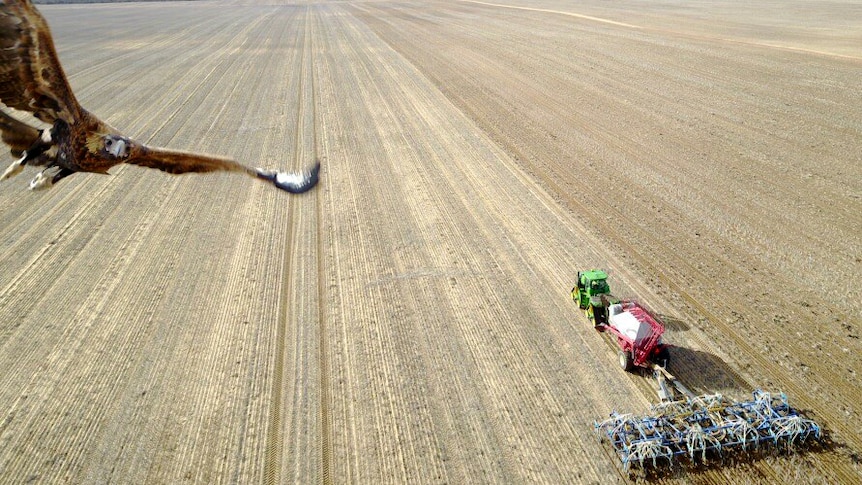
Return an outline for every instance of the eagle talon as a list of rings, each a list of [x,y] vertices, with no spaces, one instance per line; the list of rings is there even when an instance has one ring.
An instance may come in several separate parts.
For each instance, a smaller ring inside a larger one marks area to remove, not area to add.
[[[45,173],[46,170],[40,171],[31,181],[29,185],[29,189],[34,191],[43,190],[50,188],[53,184],[53,176],[47,175]]]

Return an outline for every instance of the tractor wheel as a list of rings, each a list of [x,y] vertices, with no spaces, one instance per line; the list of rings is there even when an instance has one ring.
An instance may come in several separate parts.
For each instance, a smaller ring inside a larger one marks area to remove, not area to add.
[[[631,352],[621,351],[618,353],[619,358],[619,362],[622,369],[628,372],[634,369],[633,357]]]
[[[666,369],[668,369],[670,361],[670,353],[668,348],[664,346],[658,353],[656,357],[656,363]]]

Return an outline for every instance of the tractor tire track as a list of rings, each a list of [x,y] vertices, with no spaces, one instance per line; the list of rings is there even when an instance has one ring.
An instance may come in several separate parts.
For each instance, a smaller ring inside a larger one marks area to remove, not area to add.
[[[326,252],[323,209],[326,190],[316,191],[315,212],[315,219],[317,243],[316,250],[317,280],[317,292],[316,296],[319,327],[318,347],[320,380],[320,437],[321,457],[320,484],[329,485],[333,484],[333,444],[332,419],[330,405],[332,398],[332,391],[329,352],[330,333],[327,322],[328,317],[326,305],[329,301],[327,293],[325,256]],[[310,161],[319,161],[321,143],[318,128],[320,118],[318,114],[319,104],[317,75],[314,67],[318,62],[318,50],[314,44],[321,28],[318,10],[307,9],[306,34],[309,40],[308,57],[304,73],[307,73],[308,89],[312,95],[309,104],[311,115],[311,128],[310,145],[312,156],[306,158]]]
[[[288,242],[284,250],[284,286],[281,299],[281,314],[276,337],[276,359],[267,436],[265,479],[267,483],[313,480],[331,484],[330,464],[331,460],[327,347],[327,332],[322,292],[324,283],[320,195],[301,197],[304,205],[292,204],[289,210],[290,221]],[[317,92],[313,69],[315,53],[314,36],[316,13],[312,7],[304,7],[295,17],[298,68],[292,74],[296,79],[296,121],[291,159],[296,160],[294,169],[310,166],[317,157]],[[317,418],[309,423],[304,412],[312,410]],[[318,378],[315,386],[308,385],[315,374]],[[315,311],[302,310],[309,305],[314,305]],[[289,302],[295,302],[300,306],[291,308]],[[308,209],[308,203],[317,206]]]

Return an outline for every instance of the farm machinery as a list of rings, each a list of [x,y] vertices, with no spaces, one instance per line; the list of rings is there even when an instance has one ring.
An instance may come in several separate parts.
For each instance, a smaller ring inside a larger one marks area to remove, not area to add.
[[[669,360],[669,353],[666,345],[660,341],[665,328],[652,312],[634,300],[622,300],[612,296],[607,280],[607,274],[599,269],[585,272],[579,272],[577,285],[572,289],[572,297],[586,313],[587,318],[593,322],[596,329],[601,332],[608,331],[615,335],[619,350],[618,354],[621,367],[627,371],[632,371],[635,367],[648,368],[655,364],[666,368]]]
[[[694,462],[705,462],[709,455],[723,456],[735,452],[747,452],[771,446],[778,449],[788,449],[813,439],[821,439],[821,428],[813,421],[806,418],[790,406],[784,394],[773,394],[759,390],[753,392],[753,400],[738,402],[717,394],[692,397],[678,401],[663,402],[653,406],[647,415],[641,416],[612,412],[608,419],[594,424],[601,438],[609,442],[621,460],[624,470],[628,471],[632,465],[657,467],[661,464],[672,465],[675,459],[684,457]]]
[[[649,466],[670,465],[682,458],[695,462],[705,462],[708,456],[721,456],[735,452],[748,452],[769,447],[787,449],[814,439],[819,441],[822,437],[821,427],[790,406],[784,393],[774,394],[758,390],[753,393],[751,400],[736,401],[718,394],[694,395],[666,369],[670,362],[669,346],[662,342],[664,324],[654,313],[637,301],[617,298],[611,293],[606,272],[599,270],[578,272],[577,283],[572,289],[572,298],[599,332],[610,334],[617,345],[620,366],[626,371],[650,370],[658,382],[660,403],[651,406],[650,412],[642,416],[612,412],[609,418],[594,424],[600,439],[609,443],[619,458],[626,472],[634,465],[644,469]]]

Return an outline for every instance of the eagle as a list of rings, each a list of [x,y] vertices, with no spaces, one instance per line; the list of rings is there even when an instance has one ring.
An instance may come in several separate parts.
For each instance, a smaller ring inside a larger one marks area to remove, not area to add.
[[[2,181],[21,172],[26,164],[44,167],[29,184],[31,190],[48,189],[62,179],[77,172],[106,174],[111,167],[122,163],[157,169],[173,174],[225,171],[243,173],[268,182],[289,193],[303,193],[314,187],[318,181],[320,162],[302,172],[286,172],[249,167],[229,158],[149,146],[124,135],[83,108],[77,101],[60,64],[47,22],[29,0],[0,0],[0,113],[0,135],[16,159],[0,177]],[[38,128],[32,118],[42,121],[44,128]]]

